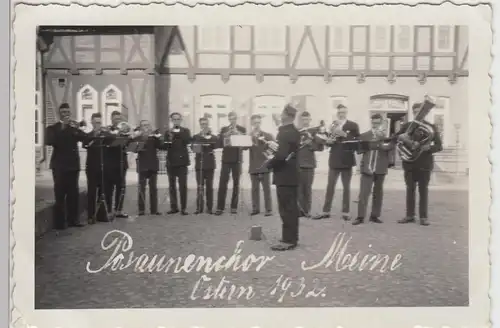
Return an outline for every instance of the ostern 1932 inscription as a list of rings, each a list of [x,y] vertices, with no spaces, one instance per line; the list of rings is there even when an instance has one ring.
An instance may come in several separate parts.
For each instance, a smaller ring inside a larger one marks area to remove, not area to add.
[[[200,274],[190,293],[190,300],[221,300],[244,299],[249,300],[256,296],[257,291],[252,285],[240,286],[234,284],[224,276],[217,282],[209,274],[221,272],[258,272],[271,265],[276,256],[258,255],[252,254],[242,255],[244,241],[238,241],[231,256],[221,256],[217,258],[192,254],[182,257],[169,257],[165,255],[153,254],[137,254],[133,249],[133,237],[122,230],[112,230],[105,234],[101,242],[101,249],[110,254],[105,263],[93,263],[89,260],[86,265],[86,271],[91,274],[95,274],[107,270],[114,272],[130,270],[139,273],[155,273],[176,274],[196,272]],[[347,271],[353,272],[370,271],[376,273],[383,273],[399,269],[402,264],[402,254],[389,255],[358,251],[349,253],[349,243],[353,237],[347,237],[345,231],[336,235],[330,247],[320,261],[301,261],[300,268],[303,272],[330,268],[332,272]],[[282,273],[264,293],[271,297],[275,297],[277,302],[281,304],[287,296],[293,298],[300,297],[325,297],[328,291],[326,286],[322,286],[319,279],[308,280],[303,277],[290,278]]]

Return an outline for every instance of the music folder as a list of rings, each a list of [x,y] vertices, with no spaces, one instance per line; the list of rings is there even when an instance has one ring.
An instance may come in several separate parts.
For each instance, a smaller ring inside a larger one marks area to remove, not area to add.
[[[110,147],[119,147],[119,146],[123,147],[127,146],[128,143],[130,139],[127,137],[118,137],[112,141],[110,145]]]
[[[144,150],[145,146],[145,142],[143,141],[133,141],[135,142],[131,142],[127,147],[127,151],[130,152],[132,152],[137,153],[143,150]]]

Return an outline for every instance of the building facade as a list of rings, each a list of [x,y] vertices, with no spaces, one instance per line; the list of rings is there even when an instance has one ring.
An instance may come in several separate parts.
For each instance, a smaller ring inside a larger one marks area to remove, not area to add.
[[[204,26],[116,27],[42,28],[39,34],[37,65],[36,140],[40,159],[48,158],[50,151],[43,146],[43,127],[55,122],[57,108],[62,101],[70,103],[75,119],[88,119],[93,112],[100,111],[109,125],[109,114],[115,110],[121,111],[133,126],[143,119],[149,119],[155,127],[167,129],[169,113],[175,111],[184,114],[184,125],[197,132],[197,119],[205,115],[211,118],[211,126],[215,130],[226,124],[228,111],[238,111],[240,124],[248,126],[250,115],[257,113],[264,115],[263,128],[275,134],[277,126],[272,114],[278,114],[287,102],[292,102],[301,110],[309,110],[315,123],[332,123],[338,103],[344,103],[349,109],[349,118],[359,123],[361,130],[368,130],[370,113],[381,113],[386,119],[387,133],[394,132],[404,117],[411,119],[411,105],[429,95],[437,98],[437,106],[427,118],[438,126],[443,138],[445,150],[438,158],[438,169],[453,172],[467,172],[468,126],[468,110],[467,87],[468,29],[464,26]]]

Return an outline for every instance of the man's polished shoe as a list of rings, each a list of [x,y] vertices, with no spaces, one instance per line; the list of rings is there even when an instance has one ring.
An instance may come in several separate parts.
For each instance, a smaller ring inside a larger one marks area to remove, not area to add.
[[[211,210],[207,210],[206,213],[210,215],[214,214],[212,210],[210,209]]]
[[[414,223],[415,221],[415,217],[406,217],[404,218],[397,221],[397,222],[401,224]]]
[[[425,226],[429,226],[430,224],[428,220],[428,218],[420,218],[420,225]]]
[[[326,219],[330,218],[330,214],[326,213],[323,213],[312,217],[313,220],[317,220]]]
[[[364,218],[360,217],[357,217],[352,223],[352,225],[358,225],[364,223]]]
[[[370,222],[377,223],[383,223],[383,221],[382,221],[378,218],[379,217],[371,216],[369,220]]]
[[[202,211],[201,210],[197,210],[192,214],[197,215],[202,213]]]
[[[169,211],[168,210],[167,214],[174,214],[179,213],[179,210],[175,210],[173,209]]]
[[[146,213],[142,211],[138,213],[138,216],[144,216],[145,214]]]
[[[274,214],[270,211],[268,211],[263,215],[267,217],[268,217],[273,215]]]
[[[261,213],[258,211],[253,211],[249,214],[252,216],[258,215]]]
[[[271,246],[271,250],[276,251],[283,251],[292,250],[296,248],[298,244],[294,243],[287,243],[280,241],[280,243],[275,245]]]
[[[231,214],[237,214],[238,210],[237,212],[237,209],[231,209]]]
[[[85,225],[85,224],[78,222],[77,223],[73,223],[69,226],[74,227],[78,227],[78,228],[86,226]]]
[[[184,216],[189,214],[186,210],[182,210],[180,213],[182,213],[180,214]]]
[[[161,216],[162,214],[161,213],[156,211],[157,212],[152,212],[151,215],[156,216]]]
[[[117,218],[128,218],[129,216],[128,214],[124,213],[118,213],[114,216]]]
[[[350,216],[348,215],[344,215],[346,214],[342,215],[342,219],[345,221],[350,221]]]
[[[223,210],[217,210],[215,213],[216,216],[221,216],[223,214]]]

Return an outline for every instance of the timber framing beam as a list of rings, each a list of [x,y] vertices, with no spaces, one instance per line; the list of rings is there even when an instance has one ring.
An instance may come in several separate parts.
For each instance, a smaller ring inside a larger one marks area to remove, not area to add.
[[[146,63],[132,63],[128,64],[112,63],[106,63],[101,66],[92,63],[78,64],[74,66],[67,63],[48,63],[44,65],[44,70],[69,70],[73,69],[80,70],[94,70],[98,69],[107,70],[127,70],[138,71],[143,70],[146,74],[175,75],[193,74],[198,75],[232,75],[253,76],[257,75],[268,76],[288,76],[292,73],[297,76],[323,76],[328,75],[333,77],[336,76],[356,76],[362,73],[367,77],[381,76],[385,77],[394,72],[399,77],[417,77],[423,73],[428,77],[447,77],[455,73],[457,77],[466,77],[470,74],[467,70],[459,69],[455,71],[451,70],[434,70],[430,71],[422,70],[395,70],[391,71],[385,70],[351,70],[353,69],[341,70],[309,69],[295,69],[291,70],[286,68],[279,69],[239,68],[224,69],[218,68],[189,68],[157,67],[152,71],[150,65]]]

